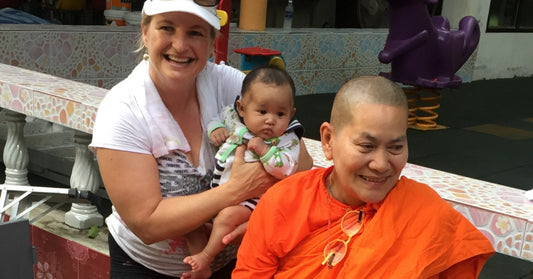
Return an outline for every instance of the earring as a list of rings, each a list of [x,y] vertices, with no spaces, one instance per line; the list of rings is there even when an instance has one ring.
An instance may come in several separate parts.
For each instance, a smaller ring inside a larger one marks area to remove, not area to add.
[[[146,52],[144,55],[143,53],[143,59],[144,61],[148,61],[150,57],[149,56]]]

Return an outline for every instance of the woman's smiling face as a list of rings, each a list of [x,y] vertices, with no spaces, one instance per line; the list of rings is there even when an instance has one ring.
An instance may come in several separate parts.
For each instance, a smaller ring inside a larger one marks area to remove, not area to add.
[[[193,79],[202,71],[211,55],[214,53],[214,44],[215,40],[212,28],[206,21],[192,14],[179,12],[171,12],[154,15],[148,25],[142,25],[142,34],[144,43],[148,51],[150,58],[150,75],[156,84],[167,79],[174,81],[182,80]]]

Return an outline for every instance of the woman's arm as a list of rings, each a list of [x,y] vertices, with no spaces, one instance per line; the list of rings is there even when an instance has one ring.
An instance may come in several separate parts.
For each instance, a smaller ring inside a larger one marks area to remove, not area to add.
[[[224,208],[228,206],[237,204],[242,201],[260,195],[274,183],[275,179],[266,173],[260,163],[243,163],[244,147],[242,146],[236,149],[236,156],[232,173],[229,181],[217,187],[201,193],[187,196],[181,196],[163,199],[161,195],[157,162],[152,155],[135,153],[99,148],[97,154],[100,171],[108,194],[113,204],[123,220],[131,230],[144,242],[148,244],[174,237],[183,235],[202,225]]]
[[[309,153],[308,152],[304,142],[303,139],[300,139],[300,149],[298,165],[297,172],[300,171],[311,169],[313,166],[313,160]]]

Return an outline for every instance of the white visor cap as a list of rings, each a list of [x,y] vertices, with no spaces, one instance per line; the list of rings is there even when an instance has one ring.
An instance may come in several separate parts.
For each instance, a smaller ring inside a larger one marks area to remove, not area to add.
[[[192,0],[148,0],[144,2],[143,11],[145,14],[150,16],[163,13],[172,12],[183,12],[192,14],[197,16],[201,18],[207,22],[216,29],[220,31],[220,20],[217,14],[216,7],[204,7],[197,4]]]

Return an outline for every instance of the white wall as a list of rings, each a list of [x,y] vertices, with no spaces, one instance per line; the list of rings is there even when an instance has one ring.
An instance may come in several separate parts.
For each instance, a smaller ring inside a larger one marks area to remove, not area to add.
[[[449,19],[450,23],[452,29],[456,29],[461,18],[467,15],[472,15],[477,19],[480,24],[481,33],[473,75],[473,80],[505,78],[511,78],[517,76],[526,77],[533,76],[533,51],[530,49],[533,44],[533,33],[486,33],[486,27],[490,5],[490,1],[486,0],[443,0],[442,15]]]
[[[533,33],[489,33],[484,36],[480,42],[481,47],[479,48],[473,74],[473,80],[488,79],[519,77],[528,77],[533,76],[533,51],[530,49],[533,44]]]

